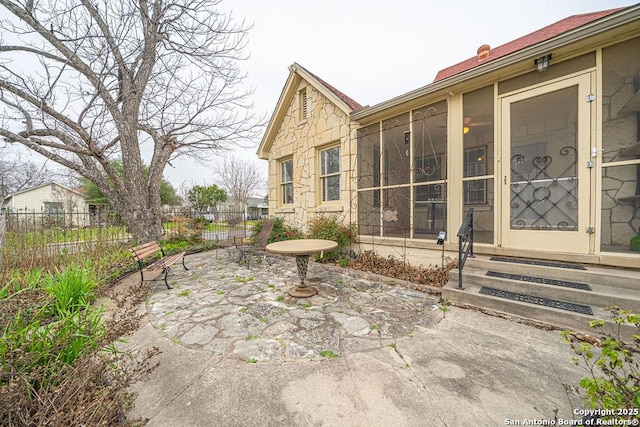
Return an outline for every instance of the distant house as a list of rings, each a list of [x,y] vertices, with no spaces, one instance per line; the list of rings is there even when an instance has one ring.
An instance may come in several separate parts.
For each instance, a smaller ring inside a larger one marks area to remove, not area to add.
[[[61,184],[52,181],[41,185],[16,192],[5,197],[2,203],[2,210],[7,213],[22,214],[37,215],[51,220],[58,224],[62,223],[74,226],[85,226],[90,224],[90,206],[86,201],[82,192],[67,187]]]
[[[267,198],[249,197],[246,204],[243,202],[232,199],[224,203],[219,203],[216,208],[217,212],[219,212],[219,219],[224,220],[231,218],[238,219],[243,217],[248,220],[255,220],[260,219],[269,215],[269,208]]]
[[[298,227],[305,227],[314,215],[335,214],[358,226],[358,242],[387,254],[407,246],[419,264],[438,250],[437,235],[447,231],[444,248],[457,251],[456,233],[469,209],[474,208],[475,252],[482,254],[563,260],[637,268],[640,252],[631,242],[640,236],[640,5],[571,16],[498,47],[481,46],[473,57],[440,71],[432,83],[372,106],[363,106],[298,64],[294,63],[258,150],[258,156],[269,161],[269,214]],[[388,79],[402,79],[402,70]]]
[[[252,197],[248,199],[247,208],[247,219],[251,220],[255,220],[263,218],[268,217],[269,211],[268,202],[266,198],[256,198]]]

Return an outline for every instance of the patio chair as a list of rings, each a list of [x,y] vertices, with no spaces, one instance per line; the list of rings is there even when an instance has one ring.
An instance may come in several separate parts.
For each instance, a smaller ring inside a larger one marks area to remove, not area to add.
[[[274,223],[272,219],[266,219],[262,221],[262,228],[258,234],[256,239],[256,243],[251,245],[247,244],[237,244],[236,248],[239,254],[238,262],[246,261],[248,266],[250,266],[250,257],[256,257],[261,258],[270,264],[270,262],[265,249],[272,231]]]
[[[238,247],[244,239],[245,234],[245,230],[240,231],[236,230],[231,230],[227,231],[222,231],[217,233],[216,239],[217,249],[224,249],[228,254],[233,261],[238,253]],[[217,251],[216,249],[216,260],[217,258]]]

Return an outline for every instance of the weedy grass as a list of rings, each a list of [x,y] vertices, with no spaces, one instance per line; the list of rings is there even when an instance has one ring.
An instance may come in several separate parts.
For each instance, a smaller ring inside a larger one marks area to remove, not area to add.
[[[331,350],[324,350],[320,352],[320,354],[321,356],[327,358],[336,358],[340,357],[339,354],[336,353]]]
[[[30,377],[31,388],[35,391],[48,385],[65,364],[71,364],[84,354],[97,349],[106,332],[102,319],[102,310],[91,305],[95,297],[93,291],[97,287],[90,270],[71,265],[66,269],[46,276],[38,272],[32,275],[32,288],[36,288],[43,282],[45,292],[41,300],[41,305],[35,305],[18,310],[12,319],[4,324],[3,339],[0,343],[0,361],[4,372],[10,372],[14,375]],[[30,376],[33,372],[39,372],[36,377]],[[0,386],[5,381],[0,378]]]

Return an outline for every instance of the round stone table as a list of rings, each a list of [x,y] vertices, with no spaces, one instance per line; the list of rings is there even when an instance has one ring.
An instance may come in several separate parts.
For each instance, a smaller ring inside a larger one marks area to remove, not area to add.
[[[300,282],[296,287],[288,291],[288,295],[299,298],[311,297],[317,293],[317,289],[309,286],[305,283],[308,268],[309,256],[315,254],[337,249],[338,245],[336,242],[322,239],[299,239],[297,240],[290,240],[271,243],[266,246],[266,251],[273,254],[290,255],[295,255],[298,275]]]

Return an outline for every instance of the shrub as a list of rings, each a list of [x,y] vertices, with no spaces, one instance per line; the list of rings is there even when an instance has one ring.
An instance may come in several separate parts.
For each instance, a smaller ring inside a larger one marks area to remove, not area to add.
[[[198,229],[201,230],[207,228],[211,221],[209,221],[206,217],[202,216],[197,216],[192,219],[192,224],[191,224],[194,229]]]
[[[275,218],[273,224],[273,228],[271,234],[268,239],[268,243],[271,243],[279,241],[288,240],[301,239],[305,237],[303,233],[297,229],[293,227],[289,226],[285,224],[283,218]],[[262,228],[262,221],[260,221],[254,226],[253,230],[252,239],[255,241],[258,235]]]
[[[170,218],[170,222],[163,225],[167,228],[165,232],[168,236],[165,241],[167,242],[178,241],[185,241],[191,243],[196,243],[202,241],[202,230],[207,227],[207,222],[205,218],[200,219],[196,218],[192,219],[181,216],[174,216]]]
[[[322,216],[314,217],[309,223],[309,238],[331,240],[338,243],[337,251],[327,252],[317,258],[322,261],[332,261],[341,259],[344,255],[348,253],[350,246],[355,240],[355,227],[353,224],[345,225],[340,222],[337,216],[333,215],[327,216]]]
[[[634,420],[640,417],[638,410],[640,406],[640,316],[627,310],[622,310],[617,307],[608,307],[611,312],[614,330],[611,334],[601,329],[606,323],[602,320],[595,320],[590,322],[590,327],[601,335],[600,340],[567,331],[563,332],[564,337],[578,356],[572,360],[578,365],[581,359],[589,374],[580,380],[579,387],[573,388],[582,398],[586,407],[593,409],[610,410],[613,415],[604,417],[605,419],[626,420]],[[636,328],[633,338],[634,342],[624,341],[621,336],[621,331],[623,326]]]

